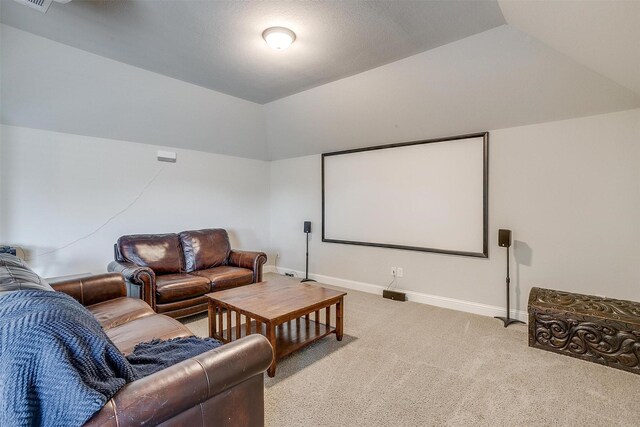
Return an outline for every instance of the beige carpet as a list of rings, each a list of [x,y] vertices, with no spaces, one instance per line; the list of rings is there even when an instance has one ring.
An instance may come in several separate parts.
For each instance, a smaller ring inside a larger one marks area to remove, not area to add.
[[[331,335],[279,362],[275,379],[265,377],[265,409],[267,426],[492,426],[640,426],[640,376],[528,347],[526,326],[518,325],[505,329],[499,320],[411,302],[394,302],[375,295],[349,290],[345,302],[345,337],[340,343]],[[207,336],[207,319],[202,317],[185,321],[195,334]]]

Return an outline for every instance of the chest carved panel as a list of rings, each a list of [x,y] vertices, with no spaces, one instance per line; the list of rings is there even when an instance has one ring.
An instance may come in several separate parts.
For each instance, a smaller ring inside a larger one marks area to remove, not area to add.
[[[529,298],[529,346],[547,350],[639,374],[640,374],[640,304],[636,302],[611,299],[539,288],[532,288]]]

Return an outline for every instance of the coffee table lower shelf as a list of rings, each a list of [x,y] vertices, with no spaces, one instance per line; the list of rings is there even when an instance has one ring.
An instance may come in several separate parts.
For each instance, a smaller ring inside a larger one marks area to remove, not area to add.
[[[307,320],[303,318],[278,325],[275,329],[276,333],[276,359],[280,359],[294,352],[311,343],[336,332],[336,328],[321,322],[316,322],[312,320]],[[250,334],[260,333],[266,337],[266,328],[264,323],[258,322],[250,320]],[[247,336],[246,322],[240,326],[240,332],[239,337]],[[226,343],[231,340],[214,333],[212,337]],[[231,336],[238,340],[237,326],[233,326],[231,330]],[[256,330],[258,323],[260,326],[260,332]]]

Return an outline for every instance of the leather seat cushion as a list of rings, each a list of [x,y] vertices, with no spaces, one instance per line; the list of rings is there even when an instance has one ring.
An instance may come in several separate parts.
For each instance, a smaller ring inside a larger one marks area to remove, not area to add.
[[[149,267],[157,274],[164,274],[184,272],[184,263],[182,249],[180,240],[177,234],[147,234],[145,235],[129,235],[120,237],[117,242],[117,246],[119,254],[123,261],[130,262],[140,266]]]
[[[118,349],[126,355],[131,353],[133,349],[138,343],[147,342],[157,338],[164,340],[180,337],[192,336],[193,334],[188,328],[178,321],[165,315],[154,314],[149,316],[143,317],[112,328],[106,331],[107,336],[111,339]]]
[[[160,303],[156,305],[156,313],[163,314],[175,318],[179,318],[207,311],[209,299],[206,295],[198,297],[186,300],[168,303]]]
[[[211,283],[211,291],[216,291],[235,287],[244,285],[251,284],[253,280],[253,271],[251,270],[237,267],[224,266],[192,272],[191,275],[198,276],[205,278]]]
[[[98,320],[102,327],[106,330],[116,327],[133,320],[155,314],[152,308],[146,303],[140,299],[127,297],[121,297],[94,304],[86,307],[94,316]]]
[[[205,229],[201,230],[186,231],[179,233],[180,240],[184,251],[185,268],[187,272],[191,272],[215,267],[227,264],[231,248],[227,232],[223,229]]]
[[[211,291],[210,283],[207,279],[189,274],[183,273],[181,274],[174,274],[160,275],[156,276],[156,297],[158,303],[163,303],[183,300],[201,296]]]

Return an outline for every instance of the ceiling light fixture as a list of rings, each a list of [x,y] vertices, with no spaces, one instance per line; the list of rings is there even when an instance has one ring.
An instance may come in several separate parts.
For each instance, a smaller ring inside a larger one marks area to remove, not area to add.
[[[294,32],[287,28],[281,27],[272,27],[265,30],[262,34],[263,38],[269,47],[275,50],[284,50],[288,48],[293,42],[297,38]]]

